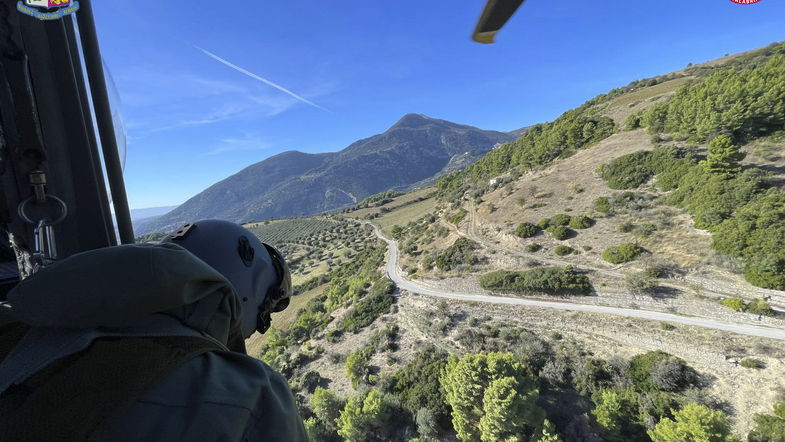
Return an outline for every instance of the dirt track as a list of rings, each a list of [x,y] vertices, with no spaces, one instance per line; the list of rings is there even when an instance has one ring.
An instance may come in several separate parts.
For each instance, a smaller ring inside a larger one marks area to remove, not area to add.
[[[400,289],[429,296],[471,302],[526,306],[548,308],[560,310],[607,314],[612,315],[682,324],[752,336],[767,338],[785,341],[785,329],[733,323],[707,318],[686,316],[654,311],[572,303],[565,301],[552,301],[484,295],[452,292],[426,286],[420,283],[406,279],[402,275],[398,262],[399,254],[397,242],[385,237],[378,226],[372,223],[376,236],[388,244],[389,254],[386,269],[388,277],[397,284]]]

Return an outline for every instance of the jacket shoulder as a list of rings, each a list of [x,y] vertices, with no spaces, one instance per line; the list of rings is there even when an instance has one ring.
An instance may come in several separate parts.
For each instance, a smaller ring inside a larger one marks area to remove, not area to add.
[[[308,440],[292,393],[285,379],[261,361],[240,353],[228,352],[211,352],[197,357],[175,370],[163,381],[129,409],[117,415],[105,424],[106,434],[110,440],[143,440],[147,441],[182,440],[244,440],[252,433],[262,435],[265,440]]]

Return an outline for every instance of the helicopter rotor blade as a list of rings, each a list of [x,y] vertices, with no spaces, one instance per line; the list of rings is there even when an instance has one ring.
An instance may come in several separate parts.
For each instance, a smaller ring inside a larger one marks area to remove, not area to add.
[[[474,31],[472,37],[474,41],[486,44],[494,43],[495,36],[525,0],[488,0]]]

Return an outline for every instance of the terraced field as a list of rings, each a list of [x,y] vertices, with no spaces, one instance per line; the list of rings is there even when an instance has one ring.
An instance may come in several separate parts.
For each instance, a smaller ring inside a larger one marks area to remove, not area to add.
[[[397,197],[385,204],[380,206],[360,209],[346,213],[347,217],[366,220],[371,219],[375,223],[379,225],[386,234],[390,234],[390,229],[395,225],[403,225],[407,223],[418,219],[425,215],[432,213],[436,210],[436,199],[433,195],[434,191],[434,187],[427,187]]]
[[[271,221],[267,223],[257,223],[246,226],[260,238],[265,241],[277,246],[289,243],[294,243],[315,236],[339,226],[341,222],[333,219],[325,218],[304,218],[300,219],[286,219]]]
[[[286,259],[292,272],[293,285],[297,285],[328,272],[333,268],[340,265],[358,252],[365,249],[367,240],[373,235],[370,229],[352,220],[338,216],[284,219],[245,225],[261,239],[279,249]]]

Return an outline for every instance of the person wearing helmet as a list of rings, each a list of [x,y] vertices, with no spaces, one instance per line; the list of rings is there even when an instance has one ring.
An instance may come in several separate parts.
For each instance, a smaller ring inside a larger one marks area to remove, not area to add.
[[[244,338],[269,329],[271,313],[287,307],[291,291],[290,275],[282,255],[241,226],[224,221],[208,220],[185,225],[157,245],[124,245],[85,252],[54,263],[25,280],[9,293],[7,302],[0,311],[0,440],[197,441],[306,441],[307,436],[293,396],[285,379],[264,363],[245,354]]]
[[[231,282],[242,304],[241,324],[244,338],[248,338],[256,331],[265,334],[271,323],[271,313],[281,311],[288,306],[292,289],[289,269],[280,253],[273,247],[261,242],[253,233],[236,224],[219,220],[206,220],[193,224],[186,224],[167,237],[163,241],[181,246],[218,271]]]

